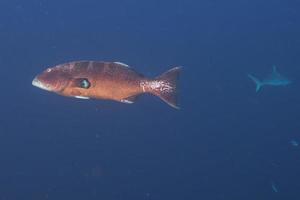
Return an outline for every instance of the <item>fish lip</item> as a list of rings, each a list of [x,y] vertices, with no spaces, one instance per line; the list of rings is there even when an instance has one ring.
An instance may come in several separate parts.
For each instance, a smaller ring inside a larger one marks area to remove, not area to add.
[[[41,83],[41,81],[38,81],[40,80],[36,77],[35,77],[32,82],[32,85],[41,89],[49,91],[50,89],[48,87]]]

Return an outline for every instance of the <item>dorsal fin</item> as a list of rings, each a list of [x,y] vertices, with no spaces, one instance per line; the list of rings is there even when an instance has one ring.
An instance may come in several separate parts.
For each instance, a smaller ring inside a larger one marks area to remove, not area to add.
[[[274,64],[272,69],[274,70],[272,71],[274,75],[275,72],[277,75],[278,71],[277,73],[277,68]]]

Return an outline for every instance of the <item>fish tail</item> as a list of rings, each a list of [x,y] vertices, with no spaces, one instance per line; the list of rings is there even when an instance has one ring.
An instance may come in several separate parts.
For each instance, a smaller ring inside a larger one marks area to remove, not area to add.
[[[141,86],[144,92],[148,92],[154,95],[159,97],[165,102],[171,106],[177,109],[179,109],[178,102],[178,92],[179,88],[178,87],[179,77],[181,69],[181,67],[175,67],[171,69],[152,80],[148,80],[143,84]]]
[[[256,92],[258,92],[261,88],[263,84],[262,83],[259,79],[255,77],[250,74],[248,74],[248,77],[252,80],[253,80],[256,85]]]

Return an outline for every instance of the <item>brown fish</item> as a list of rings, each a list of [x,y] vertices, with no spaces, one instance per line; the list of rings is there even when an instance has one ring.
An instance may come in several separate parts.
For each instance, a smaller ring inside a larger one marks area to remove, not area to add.
[[[48,68],[42,73],[35,77],[32,83],[36,87],[65,96],[87,99],[91,98],[96,99],[100,99],[113,100],[125,103],[133,103],[138,95],[145,93],[149,93],[159,97],[164,101],[174,108],[178,108],[177,99],[178,88],[177,84],[179,76],[180,67],[173,68],[159,76],[153,79],[147,78],[133,70],[132,68],[125,64],[118,62],[86,61],[76,61],[58,65],[52,68]]]

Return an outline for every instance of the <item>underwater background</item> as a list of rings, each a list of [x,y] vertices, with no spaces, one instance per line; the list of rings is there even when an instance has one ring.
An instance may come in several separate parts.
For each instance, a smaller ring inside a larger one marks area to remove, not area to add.
[[[99,199],[108,200],[200,200],[231,200],[300,199],[300,176],[300,122],[300,82],[300,2],[295,0],[275,0],[271,1],[247,0],[201,0],[150,0],[86,0],[59,1],[35,0],[0,0],[0,66],[1,70],[0,161],[0,200],[28,199],[33,200]],[[110,101],[84,100],[59,96],[32,86],[30,81],[47,67],[74,60],[99,60],[124,62],[148,77],[154,77],[175,66],[183,66],[180,81],[180,111],[172,108],[153,95],[143,95],[136,103],[129,105]],[[289,85],[277,87],[266,86],[256,93],[254,82],[246,76],[250,73],[262,79],[272,72],[272,65],[277,65],[278,71],[293,82]]]

